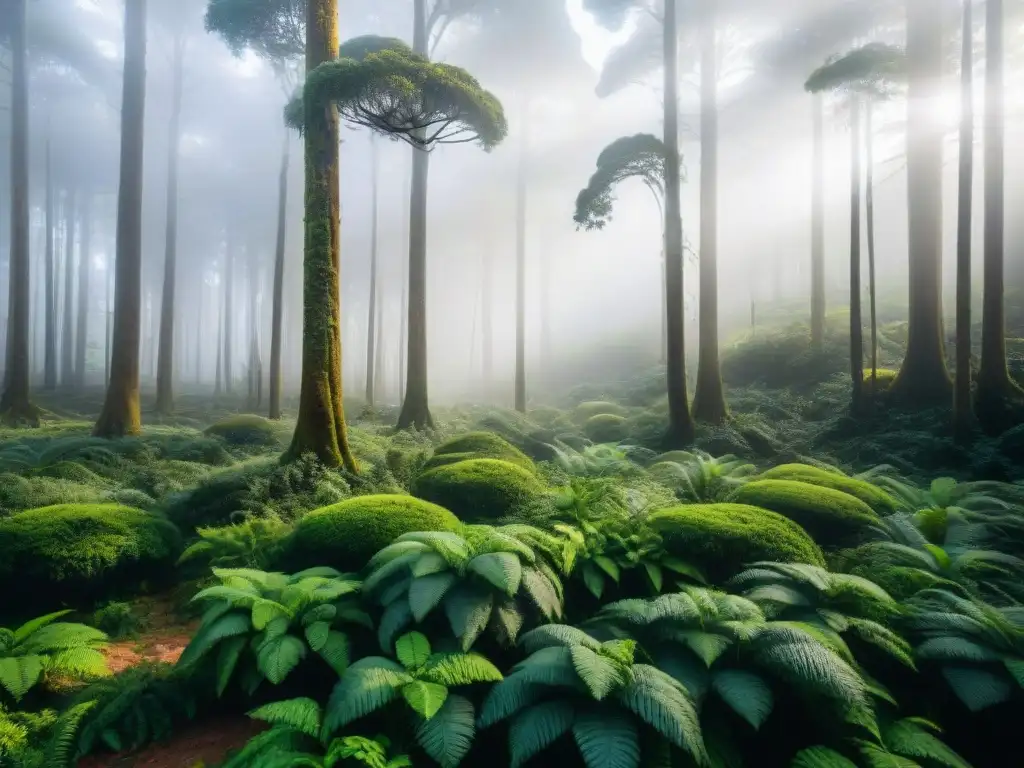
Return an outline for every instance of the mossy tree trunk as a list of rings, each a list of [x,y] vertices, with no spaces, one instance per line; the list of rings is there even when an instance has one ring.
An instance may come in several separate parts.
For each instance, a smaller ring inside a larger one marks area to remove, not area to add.
[[[520,154],[517,173],[516,198],[516,332],[515,355],[514,407],[520,413],[526,413],[525,330],[526,253],[527,166],[529,143],[529,99],[524,99],[522,107],[522,117],[523,121]]]
[[[125,5],[125,53],[121,124],[120,180],[118,194],[115,300],[110,379],[103,408],[94,429],[94,436],[110,438],[139,433],[141,426],[139,395],[139,361],[142,247],[142,210],[146,60],[146,0],[138,0]]]
[[[1005,212],[1005,158],[1004,19],[1003,0],[988,0],[986,4],[986,66],[984,183],[985,187],[983,291],[981,352],[977,384],[977,412],[986,428],[999,429],[1005,426],[1005,407],[1009,398],[1017,399],[1024,397],[1024,393],[1009,376],[1006,357],[1004,290]]]
[[[80,244],[79,248],[77,321],[75,355],[75,383],[78,388],[84,387],[86,376],[86,356],[88,333],[88,318],[90,302],[91,243],[92,237],[92,193],[86,192],[82,195],[80,213]]]
[[[853,411],[859,410],[863,404],[864,377],[863,372],[863,341],[861,295],[861,228],[862,224],[861,205],[861,97],[855,93],[850,96],[851,143],[850,224],[849,292],[850,310],[850,348],[852,399]]]
[[[10,10],[11,18],[12,85],[10,163],[10,207],[11,219],[9,265],[9,294],[4,389],[0,404],[3,421],[8,424],[38,424],[38,412],[31,402],[30,395],[29,299],[31,290],[29,234],[30,225],[29,204],[29,141],[28,118],[29,111],[26,26],[26,0],[14,0]]]
[[[379,182],[379,157],[376,137],[372,132],[370,136],[371,156],[371,231],[369,299],[367,329],[365,397],[367,404],[372,407],[375,400],[376,353],[376,344],[378,344],[376,322],[378,291],[377,284],[378,274],[378,228],[379,212],[378,208]]]
[[[158,349],[156,408],[158,413],[169,414],[173,409],[174,328],[177,272],[176,268],[178,229],[178,189],[180,130],[185,42],[183,35],[179,33],[173,42],[173,74],[167,169],[167,183],[165,253]]]
[[[44,390],[54,390],[57,384],[56,296],[54,227],[55,229],[55,207],[52,166],[52,144],[48,125],[46,144],[45,243],[45,309],[44,370]]]
[[[282,150],[281,167],[279,179],[277,233],[276,238],[273,295],[270,364],[269,393],[269,419],[278,420],[282,417],[281,406],[282,380],[282,345],[284,290],[288,187],[288,176],[290,161],[289,139],[286,133]]]
[[[959,442],[967,442],[972,434],[973,418],[971,398],[971,296],[974,122],[973,73],[973,37],[972,2],[963,2],[961,77],[961,115],[959,140],[958,219],[957,246],[956,318],[956,359],[954,401],[954,435]]]
[[[875,218],[874,197],[874,123],[873,116],[874,108],[871,98],[867,97],[864,104],[865,120],[866,169],[865,174],[865,212],[867,223],[867,238],[869,297],[871,388],[872,394],[877,392],[878,345],[877,338],[877,307]]]
[[[699,294],[699,352],[697,378],[693,403],[694,419],[714,424],[721,423],[728,415],[721,374],[718,333],[717,242],[718,137],[716,16],[714,0],[703,3],[700,16],[701,58],[701,152]]]
[[[822,93],[814,93],[813,98],[813,134],[811,244],[811,334],[812,348],[820,352],[824,343],[826,302],[825,295],[824,201],[824,102]]]
[[[314,453],[325,465],[358,471],[348,442],[342,400],[341,322],[339,277],[340,266],[339,133],[338,114],[333,106],[318,106],[311,100],[305,100],[305,209],[303,361],[298,418],[291,445],[285,456],[285,460],[294,460],[306,453]],[[306,69],[309,73],[320,64],[338,57],[337,0],[310,0],[307,7],[306,44]]]
[[[909,239],[909,315],[907,349],[902,366],[890,389],[893,399],[906,405],[921,406],[950,403],[952,395],[952,384],[945,358],[941,302],[942,190],[943,128],[934,116],[934,103],[941,95],[944,61],[943,50],[944,14],[937,12],[933,0],[906,0],[907,24],[907,52],[909,83],[908,102],[907,163]]]
[[[681,206],[678,98],[678,45],[677,0],[667,0],[664,13],[663,43],[664,59],[664,141],[666,148],[665,193],[666,310],[667,315],[667,389],[669,408],[669,426],[665,439],[666,447],[673,448],[689,444],[694,438],[694,426],[690,411],[686,386],[684,321],[683,248]]]
[[[60,361],[60,383],[63,388],[70,388],[74,382],[74,297],[75,275],[74,265],[75,245],[76,192],[73,186],[69,186],[66,192],[65,202],[64,219],[63,303],[61,322]]]

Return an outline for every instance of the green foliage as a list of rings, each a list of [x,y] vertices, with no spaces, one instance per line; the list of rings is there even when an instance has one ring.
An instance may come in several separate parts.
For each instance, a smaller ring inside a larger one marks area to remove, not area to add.
[[[0,628],[0,695],[19,701],[45,677],[69,677],[74,679],[107,674],[105,659],[99,649],[106,645],[107,637],[103,632],[82,624],[62,622],[57,620],[71,612],[66,610],[38,617],[12,630]]]
[[[608,445],[589,446],[577,451],[563,444],[559,446],[554,446],[555,453],[554,464],[562,471],[570,475],[596,477],[637,475],[642,473],[639,467],[629,460],[624,450]]]
[[[275,424],[263,417],[252,414],[241,414],[222,419],[211,425],[205,430],[204,434],[221,438],[230,445],[248,447],[266,447],[279,445],[278,430]]]
[[[812,465],[795,463],[776,466],[758,475],[758,480],[791,480],[832,489],[856,497],[868,505],[878,515],[888,515],[896,513],[901,508],[901,504],[889,494],[866,480],[850,477],[836,470],[827,470]]]
[[[95,610],[91,624],[115,640],[119,640],[136,637],[143,624],[142,620],[134,611],[128,602],[112,601]]]
[[[663,141],[650,134],[638,134],[619,138],[607,146],[598,157],[596,170],[587,184],[577,196],[574,218],[578,228],[589,230],[603,229],[610,219],[615,198],[613,192],[618,184],[630,178],[639,179],[660,201],[664,187],[666,151]]]
[[[589,418],[584,425],[583,430],[587,437],[597,443],[619,443],[627,437],[627,423],[624,417],[611,414],[599,414]]]
[[[793,562],[824,566],[824,558],[819,548],[801,527],[779,514],[747,505],[724,503],[688,505],[655,512],[649,519],[650,525],[662,535],[666,551],[673,556],[700,566],[714,582],[723,580],[737,573],[747,564],[759,561]]]
[[[903,48],[873,41],[827,63],[815,71],[806,82],[805,89],[813,93],[825,91],[845,91],[883,97],[889,94],[899,82],[907,78],[907,57]]]
[[[0,474],[0,518],[18,512],[48,506],[67,504],[83,504],[102,503],[107,497],[109,492],[104,488],[75,482],[68,480],[45,477],[25,477],[10,473]]]
[[[589,419],[595,416],[607,414],[626,417],[628,411],[622,406],[614,402],[602,401],[585,401],[577,405],[573,412],[573,417],[576,422],[581,425],[586,423]]]
[[[44,746],[57,719],[56,713],[51,710],[36,712],[9,711],[0,703],[0,764],[8,768],[57,768],[45,762]]]
[[[733,455],[715,458],[701,451],[692,452],[676,451],[658,457],[648,470],[652,477],[675,491],[679,499],[690,502],[710,503],[725,501],[736,488],[748,480],[757,471],[753,465]]]
[[[209,567],[267,569],[273,567],[281,561],[285,538],[292,532],[291,526],[275,518],[254,518],[238,524],[221,527],[197,529],[199,540],[191,544],[182,554],[178,561],[179,565],[201,563],[204,569]]]
[[[521,451],[499,436],[490,432],[471,432],[446,441],[435,448],[433,457],[425,464],[424,469],[428,470],[443,465],[474,458],[486,458],[502,460],[518,465],[533,472],[534,462]]]
[[[765,386],[774,389],[789,389],[798,393],[805,393],[826,382],[839,372],[846,370],[849,362],[849,348],[848,333],[839,322],[829,322],[826,328],[826,337],[820,351],[812,347],[809,327],[805,324],[796,324],[763,330],[742,338],[734,344],[722,350],[722,377],[732,386]]]
[[[348,666],[349,640],[339,627],[353,623],[371,626],[371,622],[354,598],[360,587],[360,582],[329,568],[320,567],[289,576],[248,569],[214,569],[214,574],[222,583],[200,591],[192,600],[208,605],[200,627],[180,657],[178,666],[191,669],[206,659],[213,659],[218,697],[222,695],[232,680],[240,678],[247,693],[251,695],[264,679],[275,685],[279,684],[312,652],[339,674]]]
[[[542,499],[548,492],[534,474],[513,463],[495,459],[473,459],[435,468],[420,475],[413,484],[412,491],[414,495],[450,510],[463,521],[493,520],[507,516]]]
[[[16,605],[23,598],[34,603],[76,603],[103,598],[140,582],[165,580],[181,546],[180,535],[174,525],[158,515],[119,505],[65,505],[25,511],[0,521],[0,590]],[[33,585],[30,595],[17,587],[27,582]]]
[[[878,517],[870,507],[858,498],[834,489],[793,480],[756,480],[743,485],[732,494],[729,501],[759,507],[776,512],[794,521],[810,533],[816,542],[827,548],[855,542],[862,539],[871,531],[877,527]]]
[[[376,552],[390,544],[401,535],[416,531],[454,531],[461,525],[455,516],[440,506],[410,496],[396,495],[371,495],[356,497],[332,506],[313,511],[301,520],[287,545],[287,560],[295,567],[310,567],[321,563],[351,570],[360,570]]]
[[[306,0],[215,0],[209,0],[205,18],[206,29],[221,36],[235,55],[240,55],[246,49],[251,49],[262,58],[278,66],[287,61],[300,59],[305,51]]]
[[[378,626],[378,637],[382,648],[389,648],[395,635],[411,623],[421,623],[436,610],[445,614],[452,633],[464,651],[468,651],[485,630],[490,629],[504,646],[514,644],[520,630],[532,614],[550,621],[562,616],[562,586],[553,568],[531,545],[532,541],[546,539],[542,532],[522,526],[499,528],[473,526],[466,529],[463,535],[446,532],[420,532],[404,534],[373,557],[363,591],[385,609]]]

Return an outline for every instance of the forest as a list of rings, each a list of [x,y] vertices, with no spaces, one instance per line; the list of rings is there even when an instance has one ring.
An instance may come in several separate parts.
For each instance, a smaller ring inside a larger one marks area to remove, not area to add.
[[[576,768],[1001,768],[1024,763],[1015,733],[1024,718],[1024,215],[1024,75],[1024,0],[0,0],[0,672],[0,768]]]

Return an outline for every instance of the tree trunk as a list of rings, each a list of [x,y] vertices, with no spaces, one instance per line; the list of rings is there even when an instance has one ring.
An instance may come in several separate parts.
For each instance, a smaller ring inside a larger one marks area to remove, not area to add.
[[[676,0],[667,0],[665,5],[663,39],[664,61],[664,142],[666,146],[665,229],[667,333],[667,388],[670,424],[665,438],[666,448],[681,447],[693,441],[694,426],[690,412],[686,387],[684,318],[683,245],[681,208],[678,97],[678,33]]]
[[[401,295],[399,313],[400,321],[398,359],[398,394],[400,402],[404,402],[404,395],[407,379],[408,316],[408,289],[409,283],[408,260],[403,260],[403,266],[401,278]],[[412,159],[410,155],[410,162],[406,167],[407,171],[404,188],[407,207],[404,219],[406,227],[405,239],[408,243],[411,230]]]
[[[821,351],[825,333],[825,313],[826,309],[825,286],[824,209],[824,106],[822,93],[816,93],[813,97],[813,139],[812,184],[811,251],[811,332],[812,346],[815,351]]]
[[[114,264],[110,257],[111,249],[108,249],[106,258],[105,287],[105,323],[104,352],[104,386],[109,386],[110,374],[112,327],[112,292],[114,277]]]
[[[121,129],[121,147],[116,256],[115,311],[112,347],[111,374],[104,405],[94,429],[94,435],[101,437],[117,437],[139,433],[141,426],[139,395],[139,361],[142,241],[142,210],[146,59],[146,0],[138,0],[125,6],[125,53]]]
[[[385,347],[383,329],[384,306],[382,301],[378,301],[378,306],[375,320],[376,330],[375,353],[375,363],[373,383],[376,401],[387,397],[387,390],[385,374],[386,359],[384,353]]]
[[[216,345],[215,380],[215,388],[214,393],[215,397],[219,397],[222,391],[222,376],[223,362],[222,357],[224,346],[224,305],[222,301],[219,310]]]
[[[493,387],[493,351],[494,347],[493,328],[493,283],[494,261],[493,246],[488,246],[483,249],[480,294],[481,330],[481,360],[483,384],[483,390],[485,402],[489,402]]]
[[[46,175],[45,226],[46,230],[45,253],[45,341],[44,386],[45,390],[54,390],[57,385],[56,297],[54,229],[55,225],[55,206],[53,185],[51,140],[48,127],[46,146]]]
[[[1020,399],[1024,394],[1009,375],[1006,358],[1004,290],[1005,212],[1005,158],[1004,21],[1003,0],[989,0],[986,4],[986,37],[987,63],[986,70],[984,183],[985,187],[983,290],[981,352],[977,385],[976,406],[979,416],[987,428],[1001,430],[1005,425],[1005,409],[1009,398]]]
[[[516,325],[514,407],[520,413],[526,413],[525,333],[526,247],[527,169],[529,145],[529,100],[525,99],[523,106],[523,132],[521,143],[516,192]]]
[[[64,282],[60,348],[60,385],[66,389],[74,383],[74,346],[73,342],[74,324],[74,287],[75,283],[74,258],[75,223],[76,201],[74,188],[69,187],[66,194],[64,217],[65,221],[65,230],[63,275]]]
[[[850,96],[851,133],[851,176],[850,209],[851,213],[849,277],[850,315],[850,351],[852,386],[852,405],[854,411],[858,411],[863,403],[864,376],[863,371],[863,342],[861,296],[861,152],[861,104],[860,97],[855,93]]]
[[[399,429],[433,427],[433,420],[429,410],[427,356],[426,260],[427,236],[427,192],[429,168],[429,153],[413,147],[412,188],[410,202],[410,218],[407,377],[405,395],[397,425]],[[426,0],[414,0],[414,50],[424,56],[428,55],[426,11]]]
[[[877,338],[877,300],[874,199],[874,149],[873,142],[874,136],[873,105],[870,97],[865,100],[866,180],[865,178],[866,196],[867,242],[869,277],[869,287],[871,388],[872,395],[877,394],[878,343]]]
[[[909,318],[906,356],[890,391],[894,399],[913,406],[949,404],[952,394],[952,383],[945,360],[941,300],[942,192],[943,128],[934,116],[934,103],[942,95],[943,49],[943,14],[937,11],[933,0],[906,0],[907,20],[907,51],[909,82],[908,103],[907,162],[909,241]]]
[[[29,299],[31,289],[29,235],[29,172],[28,89],[26,23],[26,0],[14,0],[10,13],[12,65],[10,208],[11,212],[9,294],[4,389],[0,404],[4,424],[15,425],[22,423],[38,425],[38,411],[30,401]]]
[[[366,366],[365,398],[368,406],[372,407],[375,400],[376,328],[377,298],[378,244],[378,229],[379,213],[378,206],[379,184],[379,158],[376,137],[371,133],[370,139],[371,151],[371,233],[369,301],[367,327]]]
[[[312,452],[325,464],[332,467],[342,465],[352,473],[358,470],[348,442],[343,408],[341,344],[340,263],[339,128],[337,110],[332,106],[318,108],[307,100],[305,108],[305,217],[303,362],[298,419],[287,459],[293,460]],[[336,59],[338,54],[337,0],[311,0],[307,6],[306,73],[322,63]]]
[[[91,243],[92,229],[92,195],[87,192],[82,197],[80,213],[81,231],[78,272],[78,296],[75,359],[75,385],[80,389],[84,387],[86,379],[86,359],[88,332],[88,318],[90,302]]]
[[[180,32],[174,41],[173,78],[167,166],[168,171],[167,184],[165,254],[158,350],[156,409],[159,414],[170,414],[173,409],[173,386],[175,303],[177,274],[176,270],[178,226],[178,187],[180,131],[185,43],[184,36]]]
[[[973,417],[971,405],[971,293],[974,129],[973,62],[973,34],[972,1],[966,0],[963,4],[963,20],[961,74],[961,116],[959,146],[958,220],[957,247],[956,320],[956,357],[954,403],[954,435],[958,442],[968,442],[972,433]],[[987,205],[992,203],[987,197]]]
[[[225,249],[225,261],[223,273],[224,283],[223,316],[223,382],[226,393],[231,394],[233,389],[233,348],[233,331],[234,255],[234,244],[229,233]]]
[[[279,198],[274,272],[269,393],[269,419],[278,420],[282,417],[281,406],[282,382],[282,334],[284,294],[284,279],[286,240],[288,188],[288,176],[290,160],[290,149],[289,138],[286,133],[282,151],[281,168],[279,179]]]
[[[201,384],[202,362],[202,345],[204,329],[204,297],[206,285],[201,272],[199,278],[196,317],[197,317],[195,339],[194,376],[194,381],[197,386]]]
[[[716,23],[714,2],[704,2],[701,17],[701,169],[700,206],[699,313],[699,353],[697,379],[693,404],[694,419],[715,424],[721,423],[728,415],[721,374],[718,336],[717,231],[718,133]]]
[[[540,348],[541,374],[545,383],[550,383],[553,363],[552,354],[551,284],[552,281],[550,252],[542,252],[540,263],[541,280],[540,291]],[[664,356],[666,343],[664,336],[664,323],[663,321],[662,344],[662,355]],[[664,309],[664,290],[662,296],[662,306]],[[661,270],[664,271],[664,263]]]

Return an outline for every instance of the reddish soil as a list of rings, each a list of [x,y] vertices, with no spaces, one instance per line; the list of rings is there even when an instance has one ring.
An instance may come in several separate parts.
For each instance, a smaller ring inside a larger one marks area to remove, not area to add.
[[[107,657],[109,669],[115,674],[144,661],[176,662],[198,626],[198,621],[184,621],[167,601],[156,598],[143,598],[133,604],[134,611],[144,620],[144,628],[138,638],[114,642],[110,644],[104,652]]]

